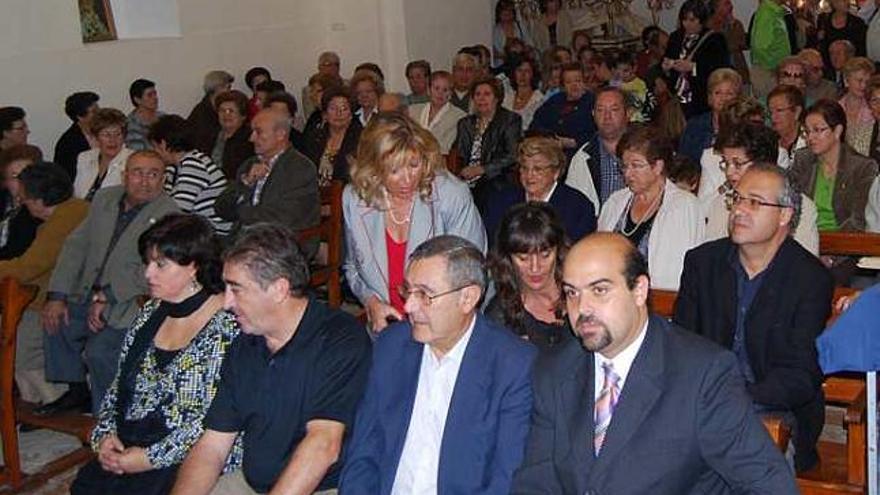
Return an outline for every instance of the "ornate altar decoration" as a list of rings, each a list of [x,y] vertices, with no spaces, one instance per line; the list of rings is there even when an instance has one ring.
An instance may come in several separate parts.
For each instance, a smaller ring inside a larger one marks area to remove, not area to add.
[[[560,0],[562,9],[567,10],[573,21],[573,29],[584,29],[590,32],[593,45],[598,48],[626,48],[633,44],[639,45],[641,31],[649,22],[631,12],[630,5],[633,0]],[[529,25],[535,25],[533,21],[541,16],[537,0],[515,0],[519,16]]]

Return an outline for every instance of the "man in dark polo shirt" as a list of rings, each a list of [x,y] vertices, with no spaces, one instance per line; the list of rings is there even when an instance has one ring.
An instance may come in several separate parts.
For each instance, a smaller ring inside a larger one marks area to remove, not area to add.
[[[264,223],[245,228],[225,254],[226,307],[235,313],[243,333],[229,349],[217,394],[204,422],[205,431],[181,467],[173,493],[177,494],[304,493],[336,493],[339,466],[337,461],[364,387],[370,362],[370,341],[362,326],[347,313],[332,309],[305,295],[309,277],[308,264],[298,248],[293,232],[283,227]],[[224,463],[232,450],[233,455],[243,455],[243,469],[220,477]],[[233,446],[239,432],[242,436],[243,453]]]

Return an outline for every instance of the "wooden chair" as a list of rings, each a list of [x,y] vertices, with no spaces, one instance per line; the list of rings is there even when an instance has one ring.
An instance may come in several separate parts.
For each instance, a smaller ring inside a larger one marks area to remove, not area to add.
[[[819,252],[823,255],[858,256],[880,256],[880,234],[863,232],[837,232],[821,232]]]
[[[446,167],[449,172],[457,177],[463,167],[461,161],[456,149],[452,149],[448,155],[445,155],[446,159]]]
[[[51,417],[43,417],[32,414],[33,405],[24,402],[16,398],[13,392],[17,328],[24,311],[37,294],[37,288],[33,286],[23,286],[14,278],[5,278],[0,283],[0,305],[2,305],[2,338],[0,338],[0,431],[3,443],[4,465],[0,471],[0,484],[7,484],[14,490],[22,490],[42,484],[53,476],[88,460],[93,454],[88,446],[90,434],[95,420],[89,416],[74,414]],[[18,437],[16,422],[61,432],[76,436],[83,443],[82,447],[50,462],[37,473],[26,475],[21,471]]]
[[[322,208],[322,217],[321,222],[318,226],[298,231],[296,236],[301,243],[313,239],[327,244],[327,259],[316,266],[312,266],[310,284],[312,288],[326,285],[328,294],[328,304],[335,308],[340,306],[342,302],[341,276],[340,272],[342,264],[343,223],[342,200],[344,185],[342,181],[336,180],[321,188],[320,197]]]

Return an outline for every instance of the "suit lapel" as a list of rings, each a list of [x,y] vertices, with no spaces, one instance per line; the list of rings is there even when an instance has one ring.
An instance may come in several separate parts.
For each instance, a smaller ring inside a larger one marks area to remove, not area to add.
[[[595,387],[594,364],[594,353],[583,352],[578,345],[577,361],[571,374],[557,389],[557,409],[564,420],[559,423],[560,433],[558,439],[560,446],[558,450],[559,455],[573,458],[574,474],[577,478],[576,486],[581,487],[587,486],[590,469],[595,460],[593,448],[594,420],[593,416]]]
[[[595,472],[601,472],[603,468],[613,465],[615,459],[625,448],[627,444],[648,416],[662,392],[662,375],[664,364],[662,332],[667,331],[665,322],[657,317],[651,317],[642,346],[632,364],[609,426],[601,452],[596,461]]]
[[[708,332],[705,336],[715,341],[713,333],[717,332],[720,338],[719,344],[727,348],[731,348],[734,336],[737,300],[737,284],[735,270],[731,265],[729,255],[737,256],[733,245],[729,244],[727,254],[718,265],[718,269],[716,273],[719,290],[715,291],[720,311],[719,317],[720,325],[718,329],[703,329]],[[739,263],[738,259],[734,258],[734,262]]]

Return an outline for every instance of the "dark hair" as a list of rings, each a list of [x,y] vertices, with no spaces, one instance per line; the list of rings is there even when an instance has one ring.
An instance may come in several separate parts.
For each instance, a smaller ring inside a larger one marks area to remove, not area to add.
[[[366,62],[358,65],[355,69],[354,73],[356,74],[358,71],[365,70],[372,72],[379,77],[380,81],[384,81],[384,75],[382,71],[378,65],[374,63],[370,62]]]
[[[170,114],[161,116],[150,128],[147,137],[149,141],[157,143],[164,142],[166,146],[170,151],[181,152],[187,152],[194,149],[193,139],[190,127],[185,119],[178,115]]]
[[[2,137],[2,133],[10,131],[14,122],[22,120],[26,117],[26,112],[20,107],[14,106],[0,107],[0,137]]]
[[[405,76],[409,76],[410,72],[415,69],[422,69],[425,73],[426,77],[430,77],[432,70],[429,62],[425,60],[416,60],[408,63],[405,68]]]
[[[135,102],[135,98],[142,98],[145,91],[151,88],[155,88],[156,86],[155,82],[145,79],[137,79],[131,83],[129,90],[129,94],[132,105],[136,107],[139,105]]]
[[[622,136],[617,146],[617,156],[622,157],[624,152],[628,150],[637,151],[644,154],[648,162],[652,165],[658,160],[662,160],[664,164],[664,173],[666,174],[669,166],[671,166],[674,155],[674,150],[670,141],[662,134],[660,130],[654,127],[646,125],[635,125],[629,127],[627,131]]]
[[[254,279],[264,291],[268,285],[281,278],[286,279],[290,286],[290,293],[297,297],[304,295],[310,280],[309,264],[300,247],[292,230],[281,225],[263,222],[244,227],[223,254],[223,262],[242,263]]]
[[[776,200],[780,204],[786,207],[792,208],[792,216],[789,222],[789,236],[793,235],[799,223],[802,209],[802,196],[793,179],[790,173],[781,167],[777,165],[775,161],[769,162],[764,162],[758,161],[749,167],[745,174],[762,172],[774,176],[780,180],[781,185],[779,195]]]
[[[89,91],[84,92],[77,92],[70,95],[66,98],[65,103],[64,112],[72,121],[76,122],[78,118],[86,115],[90,107],[99,101],[100,97],[96,93]]]
[[[562,78],[566,72],[579,72],[583,75],[584,68],[580,62],[573,61],[565,64],[562,64],[561,69],[560,77]]]
[[[260,92],[264,92],[270,94],[277,92],[281,92],[286,91],[286,87],[283,82],[275,80],[268,80],[260,83],[256,85],[255,91]]]
[[[272,80],[271,75],[268,69],[261,66],[250,68],[246,73],[245,78],[246,85],[252,90],[254,90],[253,80],[260,76],[265,76],[268,80]]]
[[[298,105],[294,96],[285,91],[271,93],[266,102],[267,107],[273,103],[282,103],[286,106],[291,117],[295,116],[298,110]]]
[[[415,248],[408,259],[407,267],[417,261],[441,255],[446,261],[446,278],[451,287],[463,287],[471,285],[479,286],[481,292],[485,292],[487,284],[487,277],[484,257],[481,251],[470,241],[461,237],[453,235],[440,235],[425,241]]]
[[[496,3],[495,10],[495,15],[494,20],[497,25],[500,21],[500,15],[503,10],[509,10],[513,11],[514,17],[514,22],[517,22],[516,8],[514,4],[511,0],[500,0]]]
[[[739,125],[731,126],[722,130],[717,137],[714,148],[719,153],[725,148],[743,148],[749,159],[754,162],[763,162],[776,163],[778,156],[778,134],[772,129],[761,124],[751,123],[742,123]]]
[[[668,177],[673,183],[685,182],[691,185],[699,183],[702,171],[700,163],[685,154],[677,154],[673,159],[672,163],[668,168]]]
[[[809,108],[804,115],[804,120],[808,116],[814,114],[820,115],[826,123],[833,131],[839,124],[843,129],[841,136],[841,140],[843,140],[847,130],[847,124],[846,113],[838,102],[830,99],[820,99]]]
[[[709,9],[704,0],[685,0],[679,11],[678,20],[681,21],[687,14],[691,14],[699,20],[702,25],[704,26],[710,15]]]
[[[0,170],[5,169],[10,163],[21,160],[27,160],[32,163],[40,163],[43,159],[43,155],[40,149],[36,146],[28,144],[22,144],[20,145],[15,145],[0,152]]]
[[[45,206],[54,206],[68,200],[73,194],[73,185],[67,173],[60,167],[51,163],[44,162],[31,165],[23,169],[18,177],[27,198],[42,200]]]
[[[635,244],[627,241],[624,256],[624,270],[623,275],[628,289],[633,291],[639,277],[644,276],[650,279],[647,261],[638,249]]]
[[[541,13],[546,13],[547,9],[547,4],[548,0],[539,0],[538,2],[538,6]],[[561,11],[562,5],[562,1],[560,0],[554,0],[558,5]]]
[[[489,269],[495,282],[496,296],[502,310],[505,325],[514,330],[519,334],[524,334],[526,330],[524,319],[526,310],[522,303],[521,282],[511,256],[516,254],[555,250],[556,254],[556,264],[553,275],[557,285],[561,288],[563,263],[569,248],[569,242],[560,219],[555,210],[546,203],[536,202],[529,202],[514,206],[505,214],[495,235],[494,247],[489,256]],[[561,320],[564,308],[562,298],[557,301],[556,318]]]
[[[651,25],[644,28],[641,33],[641,40],[645,49],[656,45],[659,41],[661,36],[664,32],[664,30],[658,26],[654,25]]]
[[[138,240],[138,248],[140,256],[145,264],[153,250],[161,256],[181,265],[196,264],[196,279],[211,295],[224,291],[219,245],[211,225],[208,220],[199,215],[192,214],[172,213],[163,217],[141,234]]]
[[[804,95],[800,89],[791,85],[778,85],[769,92],[767,98],[767,105],[769,111],[769,101],[773,98],[779,96],[784,96],[786,99],[788,104],[794,106],[799,107],[803,110],[805,107],[805,99]],[[870,95],[870,91],[866,94]]]
[[[635,68],[636,64],[635,56],[632,52],[626,51],[619,51],[613,58],[611,64],[611,68],[617,68],[621,65],[628,65]]]
[[[516,91],[518,87],[515,74],[517,69],[524,64],[528,64],[532,70],[532,77],[529,84],[533,90],[539,87],[541,80],[541,74],[537,63],[530,57],[518,55],[514,55],[509,60],[507,65],[508,65],[507,77],[513,90]]]
[[[321,100],[321,107],[322,111],[325,111],[330,102],[335,98],[341,97],[346,99],[351,105],[352,101],[352,97],[350,92],[345,86],[333,86],[329,88],[324,88]]]
[[[231,90],[220,93],[215,100],[215,108],[219,109],[220,105],[227,102],[233,102],[240,115],[244,117],[248,116],[248,99],[246,95],[240,91],[236,90]]]
[[[504,90],[500,82],[493,76],[486,76],[475,79],[471,86],[471,94],[474,94],[477,88],[482,85],[488,85],[492,91],[497,101],[497,106],[500,106],[504,96]]]

